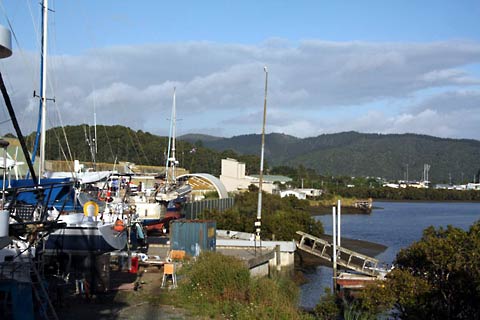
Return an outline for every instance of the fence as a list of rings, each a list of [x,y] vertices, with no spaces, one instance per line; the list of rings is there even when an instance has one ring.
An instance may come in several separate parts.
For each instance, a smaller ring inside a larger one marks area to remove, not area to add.
[[[210,199],[186,203],[183,209],[183,213],[186,219],[190,219],[193,220],[202,218],[202,215],[205,210],[211,210],[215,209],[221,212],[234,206],[234,198],[224,198],[222,199]]]

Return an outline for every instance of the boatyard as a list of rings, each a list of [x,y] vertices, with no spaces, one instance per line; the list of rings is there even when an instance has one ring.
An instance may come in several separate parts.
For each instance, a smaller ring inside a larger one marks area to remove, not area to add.
[[[480,38],[478,34],[480,3],[470,0],[459,3],[372,1],[362,3],[314,1],[296,3],[272,1],[113,1],[0,0],[0,192],[0,320],[186,319],[273,320],[426,319],[480,319],[480,145],[477,113],[480,109]]]

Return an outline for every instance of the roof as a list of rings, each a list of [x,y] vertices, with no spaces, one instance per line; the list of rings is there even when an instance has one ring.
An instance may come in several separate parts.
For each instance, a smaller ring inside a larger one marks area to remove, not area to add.
[[[224,198],[228,198],[228,193],[224,185],[219,179],[214,176],[210,174],[204,173],[191,173],[189,174],[185,174],[177,177],[177,179],[179,179],[183,177],[199,177],[204,179],[208,181],[213,185],[216,190],[218,194],[220,199]]]
[[[288,182],[292,181],[292,178],[286,176],[278,175],[263,175],[263,180],[269,182]],[[252,177],[259,179],[259,175],[249,175]]]

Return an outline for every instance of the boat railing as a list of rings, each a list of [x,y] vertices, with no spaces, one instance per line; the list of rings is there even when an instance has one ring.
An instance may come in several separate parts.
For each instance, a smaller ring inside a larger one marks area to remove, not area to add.
[[[7,210],[9,210],[11,217],[20,223],[41,220],[45,220],[48,214],[48,210],[54,207],[60,212],[74,208],[73,197],[69,196],[73,188],[73,182],[67,181],[60,182],[47,182],[37,186],[25,184],[21,186],[14,187],[6,189],[7,195]]]

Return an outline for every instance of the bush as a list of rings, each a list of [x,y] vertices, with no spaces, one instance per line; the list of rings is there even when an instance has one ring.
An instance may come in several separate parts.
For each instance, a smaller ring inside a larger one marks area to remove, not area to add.
[[[185,273],[185,280],[180,287],[187,292],[184,292],[187,294],[199,293],[200,294],[189,298],[197,298],[206,299],[211,302],[227,300],[238,300],[242,301],[246,299],[250,278],[249,270],[243,263],[234,257],[228,256],[213,252],[203,252],[195,263],[190,265],[186,266],[182,273]]]
[[[180,300],[184,301],[184,306],[204,316],[234,319],[300,319],[308,316],[301,314],[297,308],[298,289],[293,282],[283,278],[274,279],[266,278],[251,278],[248,268],[239,259],[213,252],[202,252],[197,261],[187,265],[182,269],[178,292]]]
[[[315,307],[314,312],[317,318],[318,319],[329,320],[333,320],[337,319],[340,313],[340,308],[337,299],[336,295],[331,292],[329,288],[325,288],[325,295],[322,296],[319,303]]]

